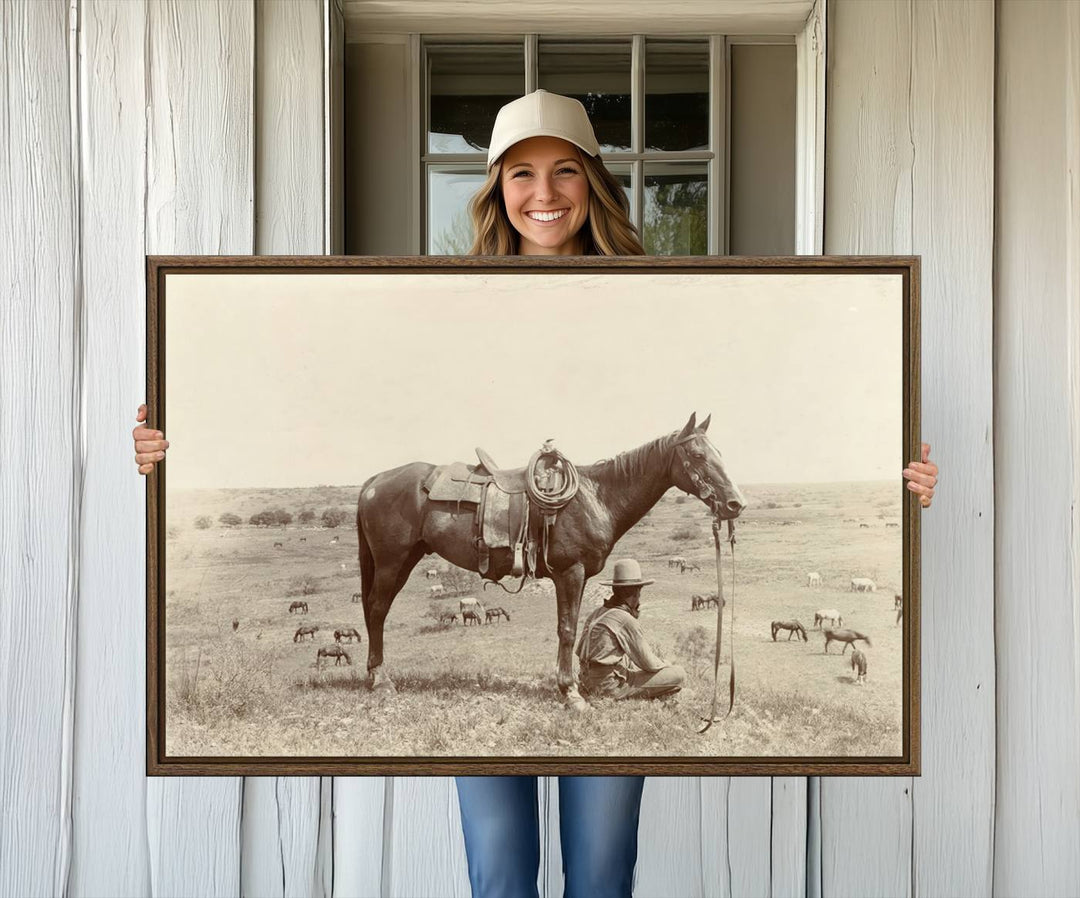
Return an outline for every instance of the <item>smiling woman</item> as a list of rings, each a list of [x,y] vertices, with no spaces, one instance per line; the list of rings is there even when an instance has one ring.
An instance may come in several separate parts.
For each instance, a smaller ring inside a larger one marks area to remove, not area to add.
[[[645,254],[637,232],[629,217],[629,204],[622,186],[601,161],[598,144],[583,105],[571,98],[538,90],[505,105],[498,113],[490,142],[487,180],[469,204],[474,230],[473,255],[640,255]]]

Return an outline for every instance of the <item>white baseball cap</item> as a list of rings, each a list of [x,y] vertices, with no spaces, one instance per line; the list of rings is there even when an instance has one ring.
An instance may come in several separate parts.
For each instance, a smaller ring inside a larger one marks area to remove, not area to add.
[[[584,106],[576,99],[539,89],[504,105],[499,111],[493,127],[487,161],[488,170],[506,150],[521,140],[536,136],[551,136],[569,141],[591,156],[599,154],[599,146]]]

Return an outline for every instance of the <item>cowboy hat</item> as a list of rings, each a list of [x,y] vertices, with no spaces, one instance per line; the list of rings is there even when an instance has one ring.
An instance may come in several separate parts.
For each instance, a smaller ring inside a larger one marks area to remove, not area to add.
[[[533,136],[551,136],[567,140],[592,157],[599,154],[599,146],[584,106],[575,99],[539,89],[506,104],[499,110],[493,127],[486,164],[489,170],[503,153],[516,143]]]
[[[617,560],[614,565],[613,579],[609,581],[601,581],[602,586],[616,587],[621,586],[643,586],[655,583],[654,579],[642,579],[640,565],[636,560],[629,558]]]

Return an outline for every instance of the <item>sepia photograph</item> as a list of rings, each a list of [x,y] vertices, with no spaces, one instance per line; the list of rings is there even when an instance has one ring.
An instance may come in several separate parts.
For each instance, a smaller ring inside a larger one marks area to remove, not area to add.
[[[682,773],[915,772],[918,764],[918,572],[916,503],[899,476],[918,433],[918,265],[912,258],[609,260],[589,266],[445,259],[216,259],[149,257],[148,373],[172,445],[149,502],[148,750],[151,772]]]

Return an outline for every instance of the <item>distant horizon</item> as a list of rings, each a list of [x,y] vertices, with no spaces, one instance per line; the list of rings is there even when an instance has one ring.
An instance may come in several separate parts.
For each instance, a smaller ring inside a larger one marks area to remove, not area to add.
[[[692,415],[712,419],[708,434],[735,482],[834,482],[838,472],[854,483],[901,476],[903,407],[903,292],[899,275],[869,274],[579,273],[502,275],[472,271],[455,274],[167,274],[164,431],[169,440],[170,483],[188,487],[213,482],[231,486],[352,483],[411,461],[472,461],[478,444],[507,468],[522,466],[547,437],[577,464],[609,458],[680,429]],[[240,439],[246,450],[231,456],[219,447]]]

